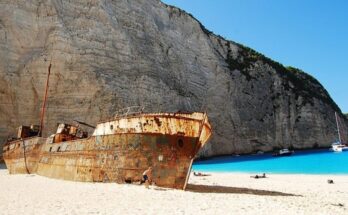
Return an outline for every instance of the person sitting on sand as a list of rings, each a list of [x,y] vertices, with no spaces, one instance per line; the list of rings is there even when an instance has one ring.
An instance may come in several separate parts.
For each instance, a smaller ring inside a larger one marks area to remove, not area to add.
[[[249,177],[257,179],[262,178],[266,178],[266,174],[264,172],[263,174],[259,176],[260,175],[251,176]]]
[[[198,172],[196,172],[198,173],[194,172],[194,176],[211,176],[208,174],[206,174]]]
[[[150,184],[150,183],[152,180],[152,167],[150,167],[144,171],[142,175],[142,179],[141,184],[143,183]]]

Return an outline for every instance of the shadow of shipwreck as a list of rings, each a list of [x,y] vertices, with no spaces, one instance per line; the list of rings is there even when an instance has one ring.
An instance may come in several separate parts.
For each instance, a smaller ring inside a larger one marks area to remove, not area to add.
[[[251,195],[270,196],[301,196],[299,195],[285,193],[274,191],[260,190],[245,188],[229,187],[225,186],[209,185],[200,185],[188,184],[186,191],[192,192],[203,193],[213,193],[234,194],[247,194]]]
[[[0,154],[0,169],[7,169],[5,164],[3,158],[2,154]],[[0,153],[1,153],[1,152],[0,151]]]

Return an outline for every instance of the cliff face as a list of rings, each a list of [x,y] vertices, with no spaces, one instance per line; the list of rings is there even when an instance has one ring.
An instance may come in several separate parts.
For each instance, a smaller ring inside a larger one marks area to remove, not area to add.
[[[308,148],[329,145],[336,138],[334,112],[339,110],[326,91],[317,81],[308,75],[294,68],[286,68],[250,49],[212,34],[191,16],[180,10],[166,5],[157,0],[139,0],[135,1],[117,0],[61,1],[18,0],[7,1],[0,2],[0,133],[2,140],[15,131],[15,127],[22,124],[38,124],[48,66],[51,61],[52,65],[46,123],[44,135],[54,132],[57,122],[71,122],[75,119],[93,124],[112,115],[120,108],[136,105],[146,106],[146,111],[207,111],[214,130],[214,134],[210,144],[201,153],[206,156],[235,153],[247,153],[261,150],[266,151],[278,147]]]

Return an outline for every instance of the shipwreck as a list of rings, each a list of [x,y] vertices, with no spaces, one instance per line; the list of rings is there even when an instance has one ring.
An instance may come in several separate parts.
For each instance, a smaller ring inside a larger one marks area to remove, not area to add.
[[[52,178],[76,181],[94,182],[136,183],[141,181],[143,171],[149,167],[153,167],[153,180],[157,186],[180,189],[186,188],[194,158],[198,152],[209,140],[212,130],[206,113],[202,112],[182,113],[144,113],[140,111],[127,111],[122,114],[118,114],[110,119],[99,123],[95,126],[94,131],[90,136],[82,129],[81,122],[75,125],[62,123],[58,124],[56,133],[46,137],[42,137],[43,123],[51,64],[48,71],[45,95],[41,113],[40,125],[22,126],[18,128],[17,137],[8,140],[3,147],[3,158],[10,174],[36,174]]]

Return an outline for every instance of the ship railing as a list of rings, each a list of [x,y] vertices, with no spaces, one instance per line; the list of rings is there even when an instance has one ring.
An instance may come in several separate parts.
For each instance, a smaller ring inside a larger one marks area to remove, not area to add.
[[[119,110],[114,114],[114,118],[125,117],[129,115],[140,114],[138,113],[143,113],[145,108],[144,106],[129,106],[131,107],[127,107]]]

